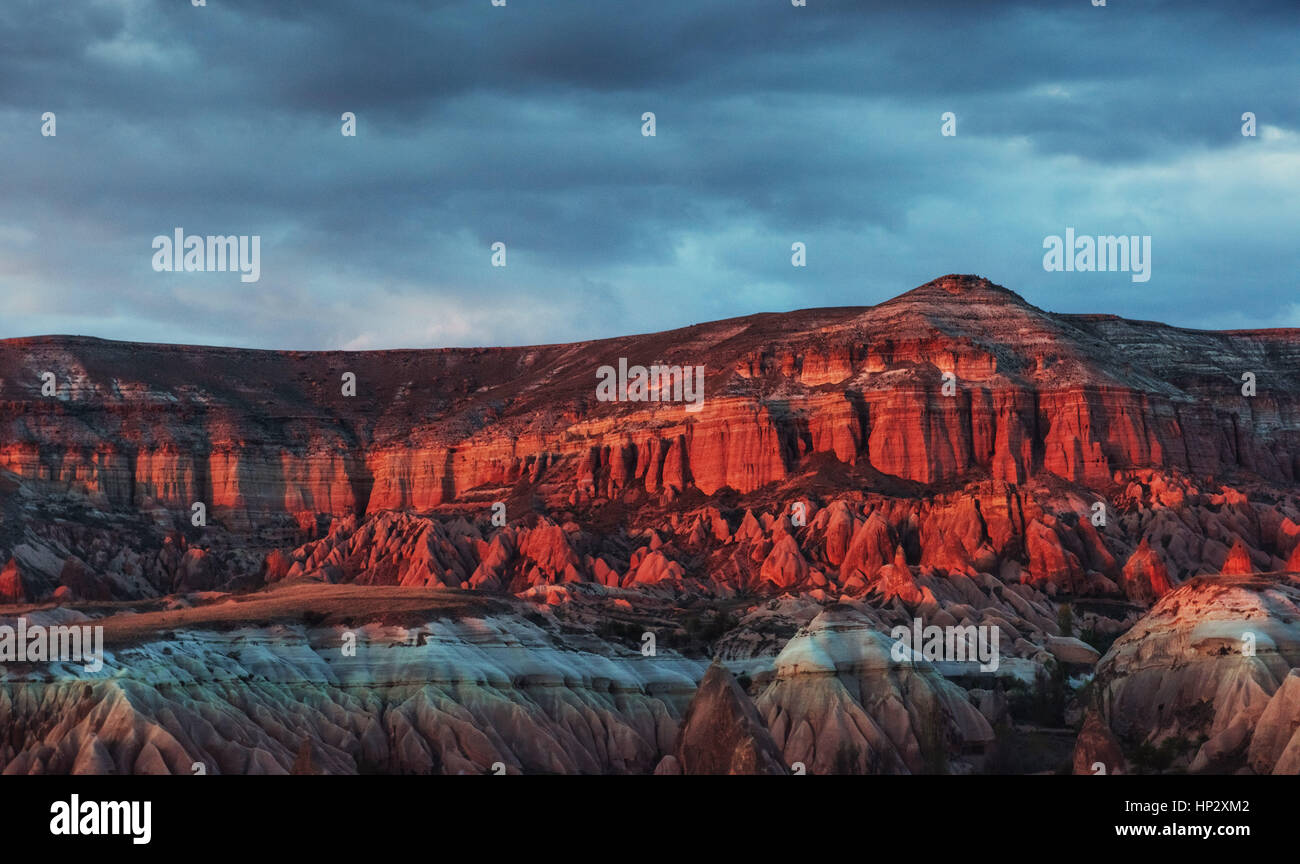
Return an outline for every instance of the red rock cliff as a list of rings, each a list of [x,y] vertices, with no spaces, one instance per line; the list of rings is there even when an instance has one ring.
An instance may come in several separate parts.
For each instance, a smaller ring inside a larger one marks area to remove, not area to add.
[[[1273,481],[1294,482],[1300,446],[1300,336],[1285,331],[1208,333],[1100,316],[1047,314],[987,280],[950,275],[875,307],[825,309],[731,320],[648,336],[532,348],[304,353],[113,343],[73,336],[0,341],[0,468],[87,494],[108,506],[187,511],[192,501],[205,501],[214,520],[249,528],[272,516],[429,508],[480,488],[552,481],[606,497],[638,484],[647,492],[695,487],[708,496],[727,486],[742,493],[793,476],[803,458],[817,454],[921,484],[942,484],[974,473],[1015,484],[1044,473],[1092,487],[1106,486],[1117,469],[1161,466],[1209,476],[1240,469]],[[632,364],[704,365],[705,406],[695,414],[674,403],[599,402],[595,397],[596,369],[624,357]],[[1239,383],[1243,371],[1257,375],[1258,396],[1243,397]],[[41,396],[43,372],[55,374],[56,396]],[[342,376],[356,375],[356,397],[342,395]]]

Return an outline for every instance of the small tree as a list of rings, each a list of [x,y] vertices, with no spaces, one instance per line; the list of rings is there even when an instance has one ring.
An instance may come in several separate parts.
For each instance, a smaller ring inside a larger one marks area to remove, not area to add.
[[[1060,635],[1066,637],[1070,637],[1074,635],[1074,618],[1071,605],[1063,603],[1058,608],[1057,622]]]

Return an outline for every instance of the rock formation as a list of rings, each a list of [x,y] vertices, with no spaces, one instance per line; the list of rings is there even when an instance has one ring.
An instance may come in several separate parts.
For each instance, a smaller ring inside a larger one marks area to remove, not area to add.
[[[1249,769],[1257,773],[1300,773],[1300,738],[1295,737],[1300,651],[1300,586],[1290,577],[1240,576],[1198,577],[1165,596],[1115,644],[1096,668],[1097,708],[1108,729],[1133,748],[1146,745],[1148,757],[1164,744],[1167,752],[1183,754],[1186,771],[1220,773]],[[1170,767],[1167,763],[1147,766],[1147,770]]]
[[[657,774],[767,774],[782,775],[790,773],[754,705],[724,666],[714,663],[709,668],[699,686],[682,722],[673,754],[665,757],[656,770]]]
[[[87,677],[67,667],[10,669],[0,691],[5,771],[187,771],[186,759],[227,771],[487,771],[496,762],[527,772],[774,771],[906,773],[986,770],[998,736],[1027,717],[1054,729],[1087,717],[1073,754],[1040,770],[1080,770],[1086,760],[1203,771],[1300,771],[1292,737],[1291,583],[1283,572],[1300,570],[1300,330],[1200,332],[1108,316],[1051,314],[980,277],[949,275],[873,307],[816,309],[701,324],[669,332],[553,346],[361,352],[250,351],[49,336],[0,341],[0,615],[102,620],[124,636],[109,674]],[[994,673],[961,661],[899,662],[888,633],[913,624],[993,632],[1003,661]],[[619,363],[670,368],[648,391],[671,398],[675,367],[705,367],[705,403],[598,400],[598,368]],[[419,643],[440,631],[440,616],[402,604],[452,596],[506,605],[455,613],[456,635]],[[355,625],[389,648],[346,663],[321,644]],[[319,623],[312,604],[347,591],[353,619]],[[1078,704],[1095,663],[1097,704]],[[227,614],[235,608],[279,610],[255,621]],[[1243,372],[1256,375],[1257,395],[1239,390]],[[462,661],[479,677],[444,679]],[[1231,640],[1255,633],[1253,657]],[[45,372],[55,375],[55,395],[41,395]],[[232,627],[249,648],[227,645]]]

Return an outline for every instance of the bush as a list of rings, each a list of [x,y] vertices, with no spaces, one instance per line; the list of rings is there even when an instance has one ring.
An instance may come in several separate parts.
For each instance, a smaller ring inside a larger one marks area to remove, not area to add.
[[[1167,771],[1176,759],[1192,750],[1197,745],[1189,739],[1179,736],[1169,736],[1157,748],[1146,742],[1139,743],[1128,755],[1133,769],[1138,774],[1157,774]]]
[[[1070,605],[1063,603],[1058,607],[1057,622],[1060,635],[1064,637],[1069,637],[1074,635],[1074,618],[1072,609]]]

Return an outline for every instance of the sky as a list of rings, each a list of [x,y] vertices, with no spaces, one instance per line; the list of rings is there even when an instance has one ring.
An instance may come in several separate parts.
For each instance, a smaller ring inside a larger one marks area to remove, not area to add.
[[[743,0],[450,0],[205,0],[3,0],[0,24],[0,338],[45,334],[282,349],[359,349],[556,343],[654,331],[759,312],[878,303],[946,273],[979,273],[1053,312],[1106,312],[1194,328],[1300,327],[1300,2],[1033,1],[1020,3]],[[1151,279],[1137,284],[1127,272],[1046,272],[1043,241],[1072,227],[1080,235],[1150,235]],[[180,228],[187,234],[260,236],[260,279],[245,283],[236,272],[156,272],[153,241]],[[806,267],[792,266],[794,242],[806,244]],[[356,115],[355,136],[342,135],[344,111]],[[492,266],[495,242],[505,243],[505,267]],[[1255,136],[1242,135],[1244,112],[1255,114]],[[655,114],[655,136],[643,135],[645,111]],[[42,135],[46,111],[55,114],[55,135]]]

